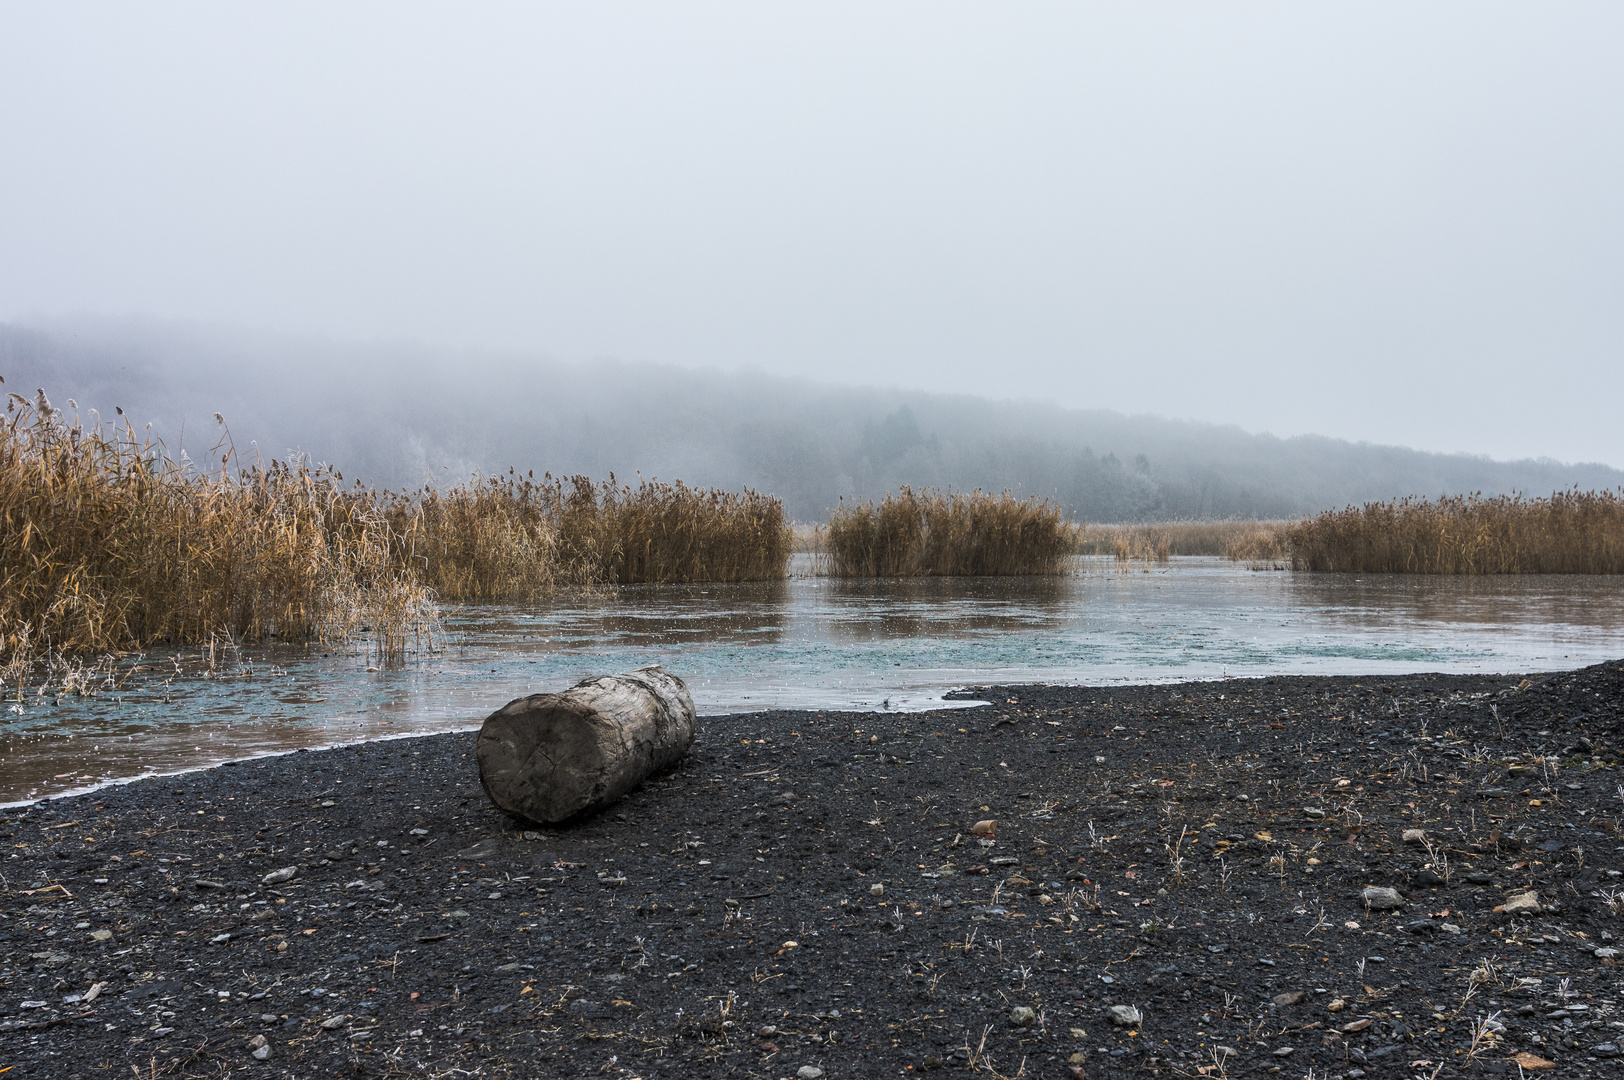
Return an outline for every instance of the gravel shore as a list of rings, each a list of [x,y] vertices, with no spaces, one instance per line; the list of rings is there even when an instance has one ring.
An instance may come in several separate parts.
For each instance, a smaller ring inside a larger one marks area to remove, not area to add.
[[[689,758],[604,814],[568,828],[531,829],[492,810],[479,789],[471,733],[402,740],[256,760],[4,812],[0,1065],[18,1076],[345,1076],[870,1077],[924,1073],[1044,1078],[1111,1074],[1357,1076],[1619,1075],[1624,1024],[1617,958],[1624,931],[1623,661],[1571,672],[1526,676],[1290,677],[1120,688],[996,687],[965,691],[988,708],[915,714],[776,712],[706,719]]]

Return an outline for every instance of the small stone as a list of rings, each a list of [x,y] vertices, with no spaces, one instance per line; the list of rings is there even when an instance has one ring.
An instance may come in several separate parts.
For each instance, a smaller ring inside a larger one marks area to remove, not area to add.
[[[1404,901],[1398,892],[1396,888],[1369,886],[1362,890],[1360,897],[1363,903],[1372,910],[1390,910],[1404,907]]]
[[[262,879],[262,885],[274,885],[286,882],[294,878],[297,873],[297,867],[289,866],[266,874]]]
[[[1280,993],[1273,996],[1272,1000],[1275,1005],[1285,1007],[1296,1005],[1308,998],[1308,993],[1305,989]]]
[[[1106,1011],[1108,1019],[1114,1024],[1124,1027],[1133,1027],[1139,1025],[1143,1018],[1141,1011],[1137,1007],[1126,1005],[1112,1005]]]
[[[1034,1026],[1036,1022],[1036,1013],[1032,1008],[1025,1006],[1016,1006],[1011,1009],[1009,1016],[1009,1021],[1012,1026],[1023,1028],[1028,1028]]]
[[[1273,1056],[1282,1058],[1291,1056],[1294,1052],[1294,1048],[1289,1046],[1283,1046],[1273,1050]]]
[[[876,883],[870,886],[869,891],[870,895],[877,898],[884,896],[884,884]]]
[[[257,1049],[268,1044],[268,1038],[262,1034],[258,1034],[248,1041],[247,1046],[250,1050]]]
[[[324,1030],[334,1030],[344,1025],[348,1018],[348,1015],[340,1014],[328,1018],[320,1022],[318,1026]]]
[[[1620,953],[1619,949],[1612,947],[1602,947],[1594,950],[1593,954],[1597,959],[1606,960],[1616,959]]]
[[[820,1080],[825,1075],[823,1070],[815,1066],[807,1065],[799,1068],[796,1073],[797,1080]]]
[[[271,1046],[268,1044],[257,1047],[251,1051],[251,1057],[256,1060],[263,1061],[267,1060],[271,1055]]]
[[[277,1022],[280,1018],[278,1014],[270,1013],[264,1013],[259,1015],[259,1020],[263,1023],[269,1024]]]
[[[1538,913],[1541,909],[1536,891],[1530,891],[1516,894],[1508,898],[1500,910],[1507,914],[1532,913]]]
[[[1411,828],[1403,830],[1401,838],[1404,842],[1418,844],[1424,843],[1426,839],[1426,835],[1425,830],[1417,828]]]
[[[972,835],[980,837],[995,837],[997,824],[996,819],[987,819],[975,822],[971,828]]]
[[[777,1026],[768,1024],[758,1028],[756,1034],[758,1038],[766,1039],[770,1038],[778,1033]]]
[[[102,942],[110,940],[114,936],[112,931],[105,929],[99,929],[92,932],[90,936],[93,941]]]
[[[1335,1013],[1342,1011],[1346,1008],[1346,1003],[1344,999],[1340,997],[1336,997],[1327,1006],[1328,1011]]]
[[[1370,1018],[1362,1018],[1351,1022],[1341,1026],[1340,1030],[1345,1033],[1355,1033],[1363,1031],[1369,1028],[1374,1021]]]

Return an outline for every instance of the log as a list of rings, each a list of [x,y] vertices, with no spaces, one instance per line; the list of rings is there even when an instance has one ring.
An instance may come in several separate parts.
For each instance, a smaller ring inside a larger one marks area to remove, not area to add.
[[[507,814],[549,825],[598,811],[622,798],[651,775],[678,764],[695,738],[695,708],[683,680],[653,664],[627,673],[586,680],[566,691],[518,698],[490,715],[481,727],[476,746],[481,783],[492,802]]]

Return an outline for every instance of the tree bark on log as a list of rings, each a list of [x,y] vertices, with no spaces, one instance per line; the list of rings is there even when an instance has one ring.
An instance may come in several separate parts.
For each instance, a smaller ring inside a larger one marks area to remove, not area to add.
[[[695,709],[684,681],[655,665],[620,674],[587,680],[562,693],[540,694],[514,700],[485,719],[476,744],[481,783],[494,805],[512,815],[545,825],[596,812],[622,798],[651,775],[678,763],[695,738]]]

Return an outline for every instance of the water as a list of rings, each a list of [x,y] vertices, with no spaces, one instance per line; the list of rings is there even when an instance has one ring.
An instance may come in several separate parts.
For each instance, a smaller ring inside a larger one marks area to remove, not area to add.
[[[954,687],[992,682],[1115,683],[1306,673],[1500,672],[1570,668],[1624,656],[1624,579],[1589,577],[1426,578],[1257,572],[1219,559],[1178,559],[1149,573],[1119,571],[1103,560],[1077,576],[1052,579],[964,579],[871,582],[799,576],[780,582],[733,586],[635,587],[558,605],[468,607],[448,612],[448,646],[394,668],[371,670],[360,650],[258,649],[216,665],[212,680],[195,649],[131,658],[117,671],[123,685],[93,697],[10,701],[0,742],[0,802],[22,801],[142,775],[177,771],[263,754],[370,739],[476,727],[485,715],[518,695],[564,688],[583,677],[658,662],[686,678],[701,713],[715,715],[770,708],[914,710],[942,706],[942,694]]]

